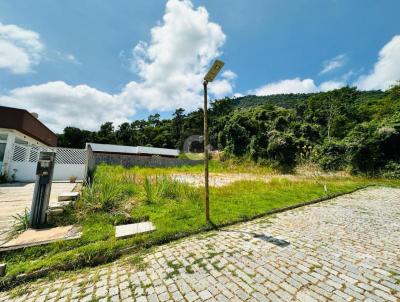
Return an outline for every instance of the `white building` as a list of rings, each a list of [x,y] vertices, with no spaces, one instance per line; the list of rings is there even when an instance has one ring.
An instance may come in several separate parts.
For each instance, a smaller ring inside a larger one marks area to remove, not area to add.
[[[8,165],[11,160],[12,154],[12,150],[14,143],[22,145],[46,146],[55,147],[57,144],[57,136],[42,123],[37,119],[37,115],[30,113],[26,110],[1,106],[0,107],[0,175],[8,172]]]

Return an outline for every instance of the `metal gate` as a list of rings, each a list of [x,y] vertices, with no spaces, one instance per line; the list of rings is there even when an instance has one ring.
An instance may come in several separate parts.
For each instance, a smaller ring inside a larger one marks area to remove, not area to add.
[[[33,146],[16,144],[14,143],[12,147],[11,157],[9,162],[8,175],[12,177],[17,181],[28,182],[35,181],[36,177],[35,173],[40,151],[51,151],[56,153],[56,160],[53,178],[54,181],[64,181],[69,180],[70,177],[75,177],[79,180],[83,180],[85,176],[87,157],[87,153],[86,149],[72,149],[68,148],[46,147]]]

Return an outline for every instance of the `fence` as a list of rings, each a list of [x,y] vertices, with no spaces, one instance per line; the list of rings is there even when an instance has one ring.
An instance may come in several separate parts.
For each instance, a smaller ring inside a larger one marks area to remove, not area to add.
[[[78,181],[85,178],[86,169],[87,153],[85,149],[76,149],[52,147],[44,147],[24,145],[17,144],[13,144],[12,148],[11,157],[9,161],[8,175],[14,177],[16,181],[34,181],[36,177],[35,173],[40,151],[51,151],[56,153],[56,159],[53,177],[53,180],[58,181],[63,181],[67,180],[71,177],[77,177]]]
[[[105,163],[113,165],[121,165],[125,167],[141,166],[144,167],[164,167],[183,166],[187,165],[188,166],[196,165],[204,162],[201,160],[195,160],[175,158],[171,158],[159,156],[146,156],[140,155],[122,154],[100,153],[92,152],[89,148],[88,153],[89,158],[87,162],[92,163],[89,167],[89,170],[96,165],[101,163]]]

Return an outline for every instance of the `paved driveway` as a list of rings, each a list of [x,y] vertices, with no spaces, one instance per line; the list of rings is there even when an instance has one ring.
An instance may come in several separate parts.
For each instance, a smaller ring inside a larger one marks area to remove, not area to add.
[[[13,220],[12,216],[18,214],[24,213],[25,208],[30,208],[32,200],[34,188],[35,183],[14,183],[10,184],[1,184],[0,187],[0,245],[6,236],[3,234],[12,224],[14,220]],[[67,192],[72,191],[76,184],[56,182],[52,184],[50,203],[56,202],[59,194],[63,192]]]
[[[146,266],[140,269],[128,257],[104,266],[67,274],[55,281],[43,281],[30,284],[14,292],[0,294],[0,301],[18,300],[25,301],[117,301],[275,301],[400,301],[400,189],[371,188],[315,205],[279,214],[274,217],[264,218],[158,247],[143,258]]]

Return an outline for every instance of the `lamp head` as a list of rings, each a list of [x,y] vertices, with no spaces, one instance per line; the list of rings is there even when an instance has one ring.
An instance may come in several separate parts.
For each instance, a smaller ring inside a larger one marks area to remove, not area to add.
[[[208,82],[212,82],[223,67],[225,63],[219,60],[215,60],[214,64],[212,66],[204,78],[205,81]]]

